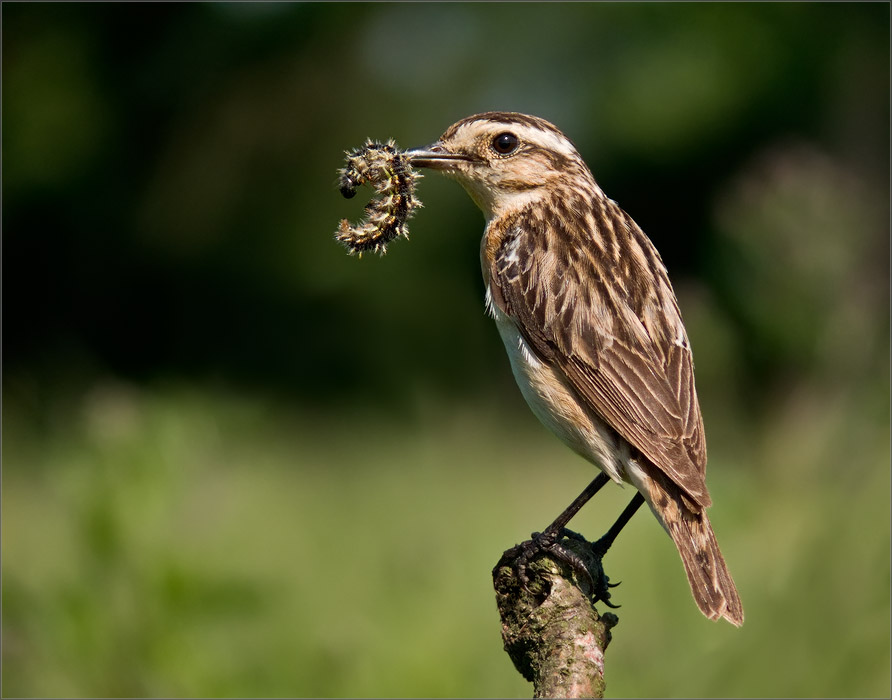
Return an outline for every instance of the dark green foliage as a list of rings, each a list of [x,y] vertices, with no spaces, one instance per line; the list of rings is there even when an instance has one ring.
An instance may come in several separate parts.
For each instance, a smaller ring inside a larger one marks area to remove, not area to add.
[[[350,258],[331,236],[340,219],[359,220],[365,197],[343,200],[335,175],[345,151],[370,138],[419,147],[462,117],[491,108],[535,113],[555,123],[577,144],[605,192],[627,210],[657,245],[669,269],[692,342],[709,445],[708,483],[717,507],[710,513],[748,614],[741,631],[700,618],[671,544],[651,518],[635,518],[605,560],[622,618],[606,659],[609,694],[641,696],[889,696],[889,5],[884,3],[2,3],[3,453],[2,492],[3,694],[10,696],[497,696],[529,694],[501,649],[489,573],[500,552],[546,525],[592,477],[589,468],[537,425],[516,390],[496,330],[484,315],[478,251],[484,220],[457,185],[431,175],[420,181],[411,237],[385,257]],[[573,525],[593,540],[611,523],[631,494],[611,486]]]

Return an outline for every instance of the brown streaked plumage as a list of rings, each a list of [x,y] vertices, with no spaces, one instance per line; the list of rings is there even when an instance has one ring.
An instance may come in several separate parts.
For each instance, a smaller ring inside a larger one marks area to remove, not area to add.
[[[613,480],[633,483],[677,545],[697,605],[710,620],[722,617],[739,626],[743,620],[742,605],[704,510],[712,503],[705,483],[706,449],[704,430],[694,384],[692,354],[676,300],[664,264],[650,240],[620,207],[604,195],[572,143],[552,124],[536,117],[509,112],[491,112],[468,117],[451,126],[433,146],[408,152],[412,166],[436,169],[460,182],[487,217],[481,252],[487,306],[503,338],[519,388],[536,416],[577,453],[591,461]]]

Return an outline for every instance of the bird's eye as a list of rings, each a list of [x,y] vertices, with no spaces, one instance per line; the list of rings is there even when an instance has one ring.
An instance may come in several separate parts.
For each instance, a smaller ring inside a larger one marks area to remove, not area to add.
[[[516,150],[520,143],[518,138],[513,134],[509,132],[505,132],[495,136],[492,142],[492,147],[498,154],[507,155]]]

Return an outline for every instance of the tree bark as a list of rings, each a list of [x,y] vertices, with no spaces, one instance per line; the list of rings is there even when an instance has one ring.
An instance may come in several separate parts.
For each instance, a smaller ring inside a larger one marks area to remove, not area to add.
[[[611,639],[611,629],[619,620],[612,612],[599,615],[594,606],[591,582],[584,577],[580,582],[570,566],[546,551],[536,555],[526,566],[527,588],[522,585],[517,572],[517,559],[520,555],[520,546],[505,552],[492,572],[502,627],[504,646],[518,671],[534,685],[534,698],[602,698],[604,693],[604,651]],[[581,538],[565,538],[559,544],[577,554],[584,562],[594,581],[606,583],[600,560],[592,551],[592,545]]]

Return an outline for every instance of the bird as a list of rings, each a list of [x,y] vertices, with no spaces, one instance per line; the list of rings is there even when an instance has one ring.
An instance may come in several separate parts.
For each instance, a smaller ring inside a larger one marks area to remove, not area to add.
[[[412,167],[434,170],[460,183],[483,213],[486,221],[480,248],[486,311],[495,321],[519,389],[535,416],[570,448],[601,470],[586,490],[541,536],[543,547],[552,546],[569,519],[607,482],[630,483],[638,492],[606,538],[606,546],[644,501],[676,545],[696,604],[706,617],[740,626],[745,618],[741,601],[705,511],[712,503],[705,481],[706,445],[703,422],[695,387],[692,350],[665,264],[650,239],[626,212],[604,194],[573,142],[554,125],[542,118],[516,112],[489,111],[464,118],[449,127],[435,143],[405,152]]]

